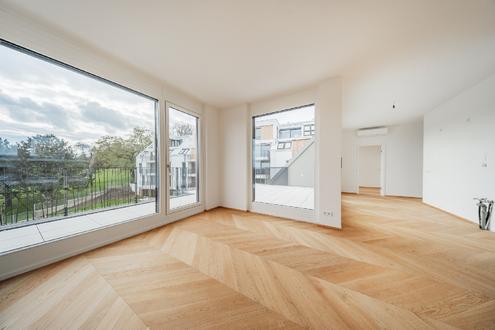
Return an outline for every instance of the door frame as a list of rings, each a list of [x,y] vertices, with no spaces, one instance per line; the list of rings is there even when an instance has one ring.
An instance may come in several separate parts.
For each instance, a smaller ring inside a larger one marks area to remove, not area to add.
[[[360,157],[360,148],[362,147],[379,146],[381,151],[380,160],[380,195],[385,197],[386,193],[386,144],[382,143],[368,143],[364,144],[358,144],[355,151],[356,155],[356,193],[359,194],[359,186],[360,188],[359,179]]]
[[[265,109],[265,111],[253,112],[251,108],[248,114],[248,123],[247,132],[249,147],[247,160],[248,164],[247,168],[248,190],[248,210],[251,212],[270,215],[295,220],[314,223],[316,219],[316,203],[318,190],[317,189],[317,163],[316,158],[319,156],[315,153],[314,171],[315,179],[315,184],[313,188],[314,200],[313,209],[309,209],[297,207],[273,204],[254,200],[255,196],[254,188],[254,145],[253,145],[255,134],[255,118],[293,110],[309,106],[314,106],[315,116],[315,126],[317,121],[317,113],[318,109],[314,100],[311,99],[284,106],[281,105],[272,109]],[[318,135],[314,135],[315,143],[318,144]]]

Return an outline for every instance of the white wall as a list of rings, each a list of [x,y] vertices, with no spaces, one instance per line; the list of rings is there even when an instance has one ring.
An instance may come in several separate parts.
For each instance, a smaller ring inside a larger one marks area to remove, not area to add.
[[[315,143],[311,143],[308,147],[305,147],[304,151],[296,156],[298,157],[291,161],[291,163],[288,169],[288,185],[291,186],[309,187],[313,188],[315,184],[315,170],[316,148]]]
[[[369,145],[382,145],[384,150],[385,164],[384,169],[385,173],[384,184],[385,195],[413,197],[422,197],[423,151],[423,126],[422,119],[414,122],[390,127],[387,135],[366,137],[356,137],[356,130],[344,130],[342,146],[343,150],[343,163],[342,190],[345,192],[351,192],[356,193],[359,182],[359,159],[359,147]]]
[[[381,152],[381,146],[363,146],[359,148],[359,169],[358,173],[359,179],[359,187],[381,187],[380,178],[381,180],[380,174]]]
[[[423,151],[423,124],[421,120],[416,122],[398,126],[393,126],[390,128],[388,138],[386,142],[386,158],[385,173],[386,195],[413,197],[422,197]]]
[[[248,210],[248,151],[249,146],[248,137],[248,131],[250,127],[250,122],[248,118],[248,105],[241,105],[241,106],[225,109],[220,112],[221,150],[221,170],[222,176],[220,180],[222,189],[222,206],[242,210]]]
[[[424,202],[474,222],[478,221],[474,197],[485,197],[495,200],[495,75],[492,76],[444,103],[425,115],[424,120],[424,183],[423,198]],[[493,223],[490,229],[495,230]],[[495,219],[492,215],[492,224]]]
[[[340,78],[333,78],[325,81],[320,84],[317,89],[316,114],[316,127],[317,155],[316,160],[317,168],[315,188],[317,192],[315,197],[316,211],[316,222],[320,224],[334,227],[341,228],[341,165],[342,143],[342,82]]]
[[[219,110],[209,106],[204,106],[204,119],[203,123],[206,128],[205,139],[205,150],[204,154],[205,158],[205,183],[207,190],[205,196],[205,208],[208,210],[217,207],[221,205],[221,183],[220,168],[222,164],[221,153],[220,125],[219,121],[220,119]]]

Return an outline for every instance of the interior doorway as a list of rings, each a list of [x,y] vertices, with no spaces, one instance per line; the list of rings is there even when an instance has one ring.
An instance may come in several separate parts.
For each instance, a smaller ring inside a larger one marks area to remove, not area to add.
[[[384,158],[383,153],[383,149],[381,145],[368,145],[359,147],[359,154],[358,158],[359,162],[358,171],[358,194],[376,195],[379,196],[384,194],[383,185],[384,187],[384,169],[383,162]]]

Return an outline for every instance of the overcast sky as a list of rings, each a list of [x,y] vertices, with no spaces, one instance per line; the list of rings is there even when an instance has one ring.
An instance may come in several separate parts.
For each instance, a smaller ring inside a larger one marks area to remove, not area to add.
[[[307,106],[292,110],[278,112],[271,114],[256,117],[256,123],[266,120],[272,119],[276,119],[280,125],[293,123],[309,121],[314,121],[315,116],[314,109],[314,105]]]
[[[36,134],[54,134],[69,141],[73,144],[80,142],[91,144],[103,135],[124,136],[130,134],[134,127],[142,127],[154,130],[154,102],[146,98],[72,71],[0,45],[0,137],[5,138],[14,143]]]
[[[168,112],[169,118],[169,135],[170,137],[174,137],[174,131],[173,129],[175,124],[179,123],[181,124],[188,125],[192,127],[193,135],[194,137],[196,134],[196,117],[181,111],[173,108],[174,107],[170,107]]]

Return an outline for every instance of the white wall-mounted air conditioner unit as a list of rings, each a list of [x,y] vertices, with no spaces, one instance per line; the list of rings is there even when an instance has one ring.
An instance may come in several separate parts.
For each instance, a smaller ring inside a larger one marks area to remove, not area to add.
[[[356,133],[358,137],[369,136],[386,135],[388,132],[388,128],[386,127],[369,127],[371,128],[366,128],[358,129]]]

